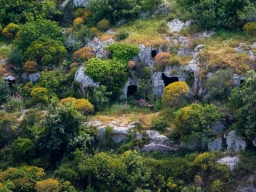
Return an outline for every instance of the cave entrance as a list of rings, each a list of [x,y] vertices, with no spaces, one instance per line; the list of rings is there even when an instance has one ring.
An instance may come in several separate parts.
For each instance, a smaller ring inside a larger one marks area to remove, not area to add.
[[[165,87],[172,83],[179,81],[178,77],[167,77],[163,72],[162,74],[162,78],[164,82],[165,86]]]
[[[137,86],[135,85],[130,85],[129,87],[128,85],[127,92],[127,97],[129,97],[133,95],[137,92]]]
[[[151,50],[151,57],[154,58],[157,54],[157,50]]]
[[[243,84],[244,82],[244,80],[240,80],[240,84]]]

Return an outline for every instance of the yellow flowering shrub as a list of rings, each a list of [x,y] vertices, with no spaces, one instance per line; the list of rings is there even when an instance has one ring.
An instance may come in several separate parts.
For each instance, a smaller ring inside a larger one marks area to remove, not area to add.
[[[75,108],[79,111],[85,114],[89,114],[89,113],[93,112],[94,108],[94,106],[86,99],[76,99],[75,102]]]
[[[48,90],[45,88],[41,87],[37,87],[33,89],[32,88],[31,94],[30,94],[35,102],[42,102],[46,103],[48,100]]]
[[[177,105],[182,99],[184,96],[188,95],[189,91],[189,89],[188,85],[184,82],[175,82],[170,84],[164,88],[164,92],[162,97],[162,101],[165,106],[168,107],[173,107]]]
[[[11,23],[7,25],[2,31],[2,35],[9,38],[15,38],[16,35],[19,30],[19,26],[17,24]]]
[[[76,18],[73,22],[73,26],[75,27],[78,27],[82,25],[84,22],[83,18],[81,17]]]
[[[37,182],[35,186],[35,188],[36,192],[58,192],[60,191],[59,182],[56,180],[50,178],[42,181]]]

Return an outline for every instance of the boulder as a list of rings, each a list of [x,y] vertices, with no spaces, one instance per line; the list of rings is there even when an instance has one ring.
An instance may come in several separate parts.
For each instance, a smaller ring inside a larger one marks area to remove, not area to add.
[[[237,152],[240,150],[246,151],[245,150],[247,146],[247,142],[246,141],[242,139],[242,137],[235,134],[235,131],[230,131],[232,132],[229,132],[226,139],[227,151],[232,151],[232,150],[236,152]]]
[[[99,83],[98,82],[94,82],[93,79],[92,79],[84,73],[85,67],[80,67],[75,74],[74,80],[80,84],[83,88],[90,87],[98,87],[99,85]]]
[[[94,37],[94,40],[89,42],[87,45],[87,46],[92,48],[97,58],[101,58],[104,51],[104,47],[105,47],[115,42],[114,41],[112,38],[105,41],[101,41],[96,37]]]
[[[169,142],[168,136],[167,138],[165,135],[161,135],[158,131],[152,130],[147,130],[146,132],[146,136],[148,136],[151,140],[153,143],[162,144],[167,143],[165,142]]]
[[[212,141],[207,144],[208,146],[208,150],[213,151],[211,150],[221,151],[223,149],[223,145],[222,138],[218,138]]]
[[[216,121],[213,126],[212,129],[214,132],[220,132],[224,130],[225,128],[224,124],[220,121]]]
[[[173,20],[168,22],[167,24],[169,28],[170,32],[178,32],[182,30],[185,26],[185,23],[177,19],[175,19]]]
[[[39,81],[41,75],[40,72],[35,73],[29,74],[28,78],[29,78],[30,81],[34,83]]]
[[[239,162],[239,158],[237,156],[231,157],[232,156],[228,156],[224,157],[218,160],[217,160],[216,164],[217,163],[227,164],[229,166],[230,170],[231,174],[232,173],[234,168],[237,164]]]

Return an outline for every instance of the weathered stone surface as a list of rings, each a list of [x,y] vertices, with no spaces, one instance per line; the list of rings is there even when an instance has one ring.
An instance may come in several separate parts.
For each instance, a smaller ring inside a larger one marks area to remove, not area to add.
[[[232,173],[234,168],[237,164],[239,162],[239,158],[235,156],[236,157],[227,156],[225,157],[218,160],[217,160],[216,164],[217,163],[227,164],[229,166],[230,170],[231,174]]]
[[[154,62],[154,58],[151,55],[152,50],[156,50],[158,54],[158,50],[150,47],[146,47],[145,45],[141,44],[139,46],[140,51],[138,55],[141,61],[145,63],[147,65],[151,67],[153,67]]]
[[[99,83],[98,82],[94,82],[93,79],[92,80],[89,76],[85,75],[84,71],[85,69],[84,67],[80,67],[76,73],[74,79],[77,82],[84,88],[87,87],[98,87],[99,85]]]
[[[7,81],[15,81],[17,79],[13,76],[11,75],[7,75],[9,76],[3,78]]]
[[[245,77],[237,74],[233,74],[233,80],[234,86],[240,86],[241,82],[242,81],[246,78]]]
[[[167,138],[165,135],[161,135],[158,131],[152,130],[148,130],[147,129],[146,134],[152,141],[153,142],[159,144],[163,144],[167,142],[169,142],[168,136]]]
[[[222,138],[218,138],[208,143],[208,150],[212,150],[210,151],[214,150],[219,151],[223,149],[222,142]]]
[[[96,37],[94,37],[94,40],[89,42],[87,45],[87,46],[92,48],[97,58],[101,58],[104,51],[104,47],[105,47],[115,42],[114,41],[112,38],[105,41],[101,41]]]
[[[204,46],[204,44],[200,44],[198,45],[194,48],[195,53],[196,52],[199,52]]]
[[[132,85],[138,86],[139,82],[137,78],[133,76],[134,77],[129,77],[128,81],[127,82],[122,89],[122,95],[119,97],[122,99],[126,99],[127,97],[127,95],[128,87]]]
[[[82,7],[86,6],[89,2],[89,0],[73,0],[75,8],[76,7]]]
[[[239,136],[235,134],[235,131],[232,131],[228,133],[226,140],[227,147],[227,151],[230,151],[235,150],[233,151],[238,152],[240,150],[246,151],[245,150],[247,146],[247,142],[245,141]]]
[[[169,28],[170,32],[178,32],[182,30],[185,26],[185,23],[177,19],[175,19],[173,20],[168,22],[167,24]]]
[[[181,141],[180,146],[180,148],[191,150],[194,150],[200,147],[200,145],[198,139],[193,139],[188,143],[183,142],[185,141]]]
[[[5,64],[6,63],[6,59],[0,59],[0,65]]]
[[[171,4],[167,2],[163,3],[159,5],[158,6],[156,11],[155,11],[154,15],[163,14],[167,15],[171,13]]]
[[[39,81],[39,80],[41,76],[40,72],[35,73],[29,74],[28,78],[29,78],[30,81],[34,83]]]

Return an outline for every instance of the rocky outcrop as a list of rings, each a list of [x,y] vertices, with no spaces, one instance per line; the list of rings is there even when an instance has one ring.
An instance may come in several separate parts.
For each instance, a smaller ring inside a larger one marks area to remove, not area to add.
[[[220,151],[223,149],[223,143],[222,138],[218,138],[212,141],[207,144],[208,146],[208,150],[213,151],[211,150]]]
[[[30,81],[34,83],[39,81],[39,80],[41,76],[40,72],[35,73],[29,74],[28,78],[29,78]]]
[[[80,84],[82,88],[91,87],[98,87],[99,85],[99,83],[98,82],[94,82],[93,79],[92,80],[89,76],[85,75],[84,71],[85,69],[84,67],[80,67],[75,74],[74,80]]]
[[[168,2],[166,2],[161,4],[159,5],[158,5],[157,9],[154,14],[155,15],[162,14],[167,15],[171,13],[171,4]]]
[[[135,122],[130,123],[128,124],[124,122],[114,121],[109,122],[107,125],[102,125],[104,124],[100,121],[91,121],[87,124],[90,125],[97,127],[98,133],[98,138],[102,141],[104,141],[106,138],[106,130],[107,126],[112,127],[111,137],[115,143],[119,143],[125,141],[128,137],[131,130],[132,129],[135,127]]]
[[[172,142],[165,136],[158,133],[160,132],[152,130],[151,130],[147,130],[149,131],[146,131],[146,135],[150,138],[151,142],[148,144],[143,146],[140,150],[147,152],[157,151],[163,153],[169,153],[177,150],[177,148],[176,146],[172,146]]]
[[[247,142],[243,140],[241,136],[236,135],[235,131],[232,131],[228,133],[226,140],[227,147],[227,151],[233,151],[237,152],[240,150],[246,151],[245,150],[247,146]]]
[[[237,164],[239,162],[239,158],[235,156],[235,157],[228,156],[223,158],[222,158],[216,161],[218,162],[215,163],[220,163],[228,165],[231,173],[232,173],[234,168]]]
[[[86,6],[89,2],[89,0],[66,0],[61,4],[61,8],[65,8],[69,3],[73,1],[73,5],[76,7],[82,7]]]
[[[112,38],[105,41],[101,41],[96,37],[94,37],[94,40],[89,42],[87,45],[87,46],[92,48],[97,58],[101,58],[104,51],[104,47],[105,47],[115,42],[114,41]]]
[[[175,19],[173,20],[168,22],[167,24],[169,28],[170,32],[178,32],[185,28],[189,27],[191,23],[191,20],[185,22],[185,23],[177,19]]]

